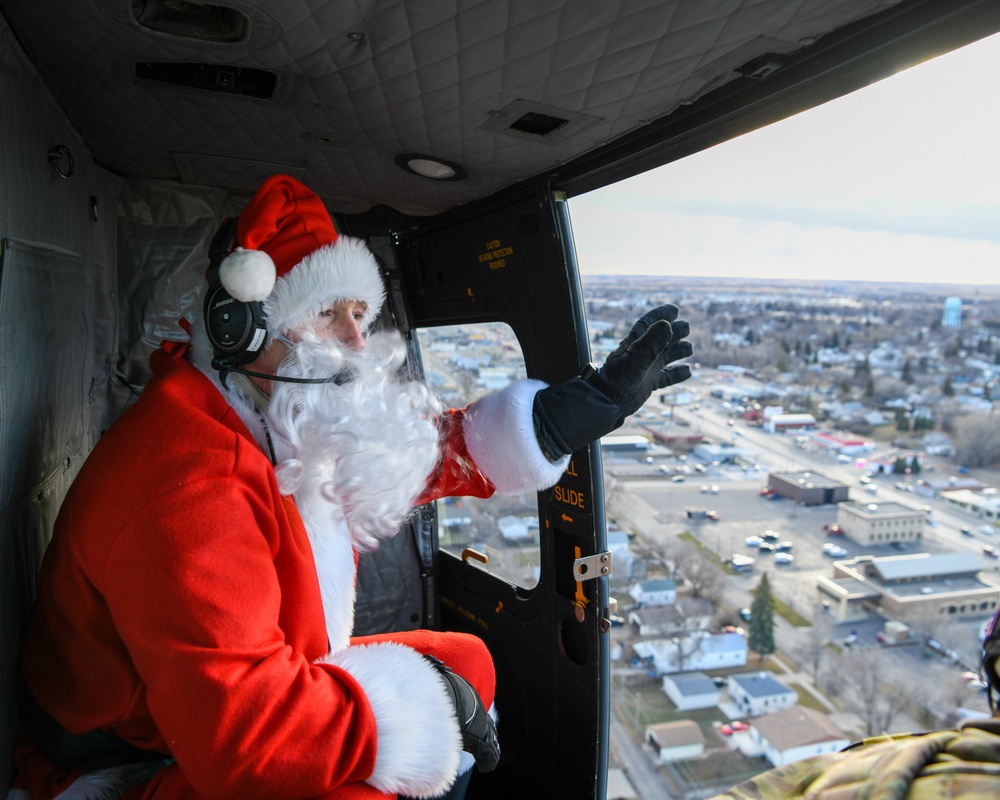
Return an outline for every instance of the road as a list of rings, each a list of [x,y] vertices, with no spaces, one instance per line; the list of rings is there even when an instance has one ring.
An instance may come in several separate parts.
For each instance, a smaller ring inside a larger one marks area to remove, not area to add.
[[[610,722],[610,745],[613,758],[625,773],[637,794],[643,800],[677,800],[676,796],[670,792],[658,773],[653,767],[649,756],[633,738],[630,732],[621,721],[613,709]]]

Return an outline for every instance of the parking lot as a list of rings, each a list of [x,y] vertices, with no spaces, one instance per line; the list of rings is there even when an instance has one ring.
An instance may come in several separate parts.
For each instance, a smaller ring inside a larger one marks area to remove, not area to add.
[[[766,482],[766,472],[716,469],[709,473],[686,474],[683,482],[672,482],[669,477],[622,477],[613,463],[606,465],[619,492],[626,493],[633,507],[647,509],[648,527],[657,539],[667,544],[684,531],[692,534],[723,561],[738,553],[756,559],[751,571],[728,578],[725,602],[733,613],[751,603],[750,593],[764,571],[768,571],[774,593],[792,610],[813,621],[824,615],[823,603],[816,589],[818,575],[831,576],[833,557],[824,553],[824,545],[834,544],[845,551],[838,560],[862,555],[887,556],[910,552],[946,552],[953,549],[951,541],[928,528],[924,541],[901,550],[890,545],[860,546],[844,536],[829,536],[823,525],[834,525],[838,513],[835,505],[804,507],[783,499],[773,500],[759,495]],[[897,670],[915,685],[927,686],[927,704],[946,703],[941,694],[958,695],[957,679],[962,670],[977,669],[981,652],[977,634],[985,619],[948,620],[947,649],[956,651],[960,657],[957,663],[942,654],[935,654],[920,643],[902,647],[884,647],[876,641],[884,620],[874,616],[864,620],[830,625],[830,638],[842,641],[853,634],[855,649],[879,648],[888,669]],[[776,533],[779,542],[789,542],[794,561],[784,566],[775,562],[774,553],[762,554],[759,547],[747,546],[746,539],[769,531]],[[972,690],[965,701],[974,708],[986,708],[985,699]],[[715,511],[719,519],[713,520],[696,512]],[[711,485],[718,485],[718,493],[711,492]]]

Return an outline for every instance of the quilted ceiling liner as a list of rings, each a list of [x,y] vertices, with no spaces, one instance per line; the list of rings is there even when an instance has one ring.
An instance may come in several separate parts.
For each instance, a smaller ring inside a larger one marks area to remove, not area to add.
[[[158,9],[181,14],[205,10],[180,0],[0,0],[4,17],[44,81],[101,164],[118,174],[251,191],[263,177],[281,169],[301,177],[338,212],[356,213],[381,204],[409,214],[431,214],[481,198],[530,177],[541,175],[668,115],[742,74],[738,69],[766,54],[792,54],[847,24],[896,5],[894,0],[370,0],[210,0],[242,13],[246,21],[235,42],[208,42],[153,30],[142,23]],[[145,78],[142,66],[181,62],[268,71],[276,77],[266,100]],[[394,161],[402,153],[425,154],[458,164],[469,173],[464,181],[437,182],[405,172]],[[526,121],[564,120],[548,136],[516,129]]]

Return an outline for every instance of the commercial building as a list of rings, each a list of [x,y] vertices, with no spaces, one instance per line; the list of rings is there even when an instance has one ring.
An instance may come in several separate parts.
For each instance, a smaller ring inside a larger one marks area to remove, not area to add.
[[[816,589],[827,599],[831,615],[838,621],[862,618],[873,612],[908,624],[924,622],[929,618],[968,617],[993,614],[1000,600],[1000,585],[992,581],[982,573],[983,563],[979,555],[968,552],[956,553],[920,553],[886,557],[863,556],[833,563],[833,577],[819,576]]]
[[[959,489],[957,490],[941,492],[940,497],[949,507],[969,516],[995,525],[1000,524],[1000,498],[995,489],[988,489],[982,492],[978,492],[967,489]]]
[[[862,503],[854,501],[839,502],[837,521],[846,536],[861,544],[872,545],[879,545],[897,542],[918,542],[922,539],[926,523],[926,516],[924,512],[894,502]]]
[[[808,471],[783,473],[769,473],[767,488],[779,496],[792,500],[800,505],[811,506],[830,504],[848,500],[850,488],[845,484],[827,477],[819,473]]]
[[[804,414],[787,414],[775,415],[767,419],[764,425],[765,430],[771,433],[784,433],[789,431],[808,430],[815,428],[816,424],[816,418],[811,414]]]

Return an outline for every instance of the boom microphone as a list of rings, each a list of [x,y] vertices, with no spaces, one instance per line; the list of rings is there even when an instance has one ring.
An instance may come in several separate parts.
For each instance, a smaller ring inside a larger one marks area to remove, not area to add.
[[[332,376],[325,378],[302,378],[277,375],[252,371],[230,365],[224,359],[214,358],[211,363],[212,367],[220,372],[220,378],[225,384],[225,375],[230,372],[252,377],[273,381],[304,384],[317,384],[334,383],[338,385],[342,385],[349,382],[353,378],[352,370],[344,370]]]

